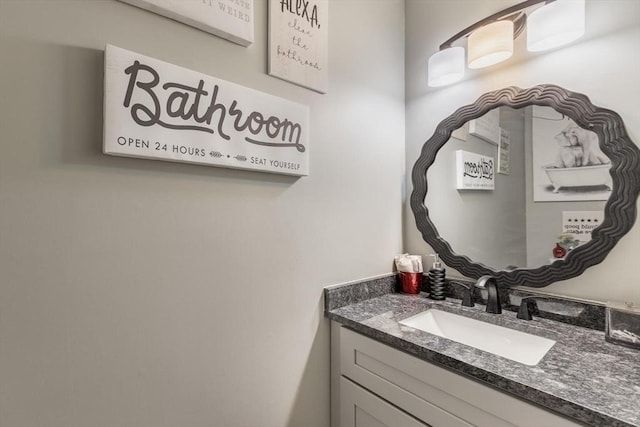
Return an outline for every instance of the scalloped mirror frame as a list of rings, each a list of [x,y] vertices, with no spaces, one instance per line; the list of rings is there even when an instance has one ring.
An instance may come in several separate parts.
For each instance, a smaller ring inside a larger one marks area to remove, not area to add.
[[[525,286],[539,288],[561,280],[565,280],[582,274],[587,268],[602,262],[621,237],[631,229],[636,219],[636,200],[640,191],[640,150],[629,138],[621,118],[616,112],[594,106],[586,95],[569,91],[556,85],[545,84],[523,89],[513,86],[484,94],[473,104],[461,107],[439,124],[431,138],[423,145],[421,153],[412,170],[413,189],[410,200],[417,227],[424,239],[448,266],[473,279],[486,275],[494,276],[501,286]],[[597,133],[601,150],[611,161],[610,174],[612,178],[613,188],[604,210],[604,222],[592,232],[592,239],[569,253],[565,259],[536,268],[519,268],[511,270],[497,270],[472,260],[466,256],[454,253],[448,242],[441,237],[429,217],[429,211],[424,202],[428,190],[427,170],[434,163],[437,153],[449,139],[453,131],[463,126],[467,121],[478,118],[494,108],[505,106],[519,109],[531,105],[548,106],[572,119],[580,126]]]

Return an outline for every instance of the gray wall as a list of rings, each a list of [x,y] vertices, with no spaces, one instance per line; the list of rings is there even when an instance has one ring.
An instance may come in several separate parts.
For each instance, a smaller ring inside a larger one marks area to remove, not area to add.
[[[394,255],[401,252],[401,220],[404,173],[404,8],[401,0],[343,0],[330,2],[329,61],[329,93],[321,95],[266,75],[267,1],[255,0],[255,42],[249,49],[115,0],[0,0],[0,135],[1,139],[0,168],[0,425],[8,427],[134,426],[138,427],[213,426],[329,426],[329,329],[321,311],[323,286],[390,272]],[[273,174],[107,156],[101,154],[103,50],[107,43],[311,106],[310,176],[298,179]]]
[[[583,38],[569,46],[549,52],[527,53],[524,35],[516,39],[516,53],[510,61],[486,69],[468,73],[464,80],[454,85],[441,88],[428,88],[426,82],[427,61],[441,43],[465,27],[489,15],[519,2],[514,0],[427,0],[406,0],[406,74],[405,78],[406,104],[407,170],[410,170],[424,142],[431,136],[439,122],[454,112],[456,108],[474,102],[482,93],[513,85],[525,88],[546,83],[556,84],[573,91],[587,94],[595,105],[615,110],[620,114],[631,138],[636,144],[640,143],[640,110],[637,105],[640,98],[640,56],[636,52],[640,51],[640,2],[627,0],[587,0],[586,33]],[[564,295],[601,301],[614,300],[634,300],[640,303],[640,222],[636,221],[632,230],[613,249],[605,261],[586,270],[582,276],[551,285],[544,290]],[[425,244],[416,228],[412,212],[407,204],[405,209],[404,248],[411,253],[431,253],[431,249]],[[451,276],[460,274],[448,269]]]

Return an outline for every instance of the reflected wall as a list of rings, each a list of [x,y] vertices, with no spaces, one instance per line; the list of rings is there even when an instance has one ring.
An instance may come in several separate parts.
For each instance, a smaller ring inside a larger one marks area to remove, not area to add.
[[[489,141],[469,132],[469,123],[455,132],[452,137],[440,150],[433,165],[428,169],[427,176],[429,186],[425,202],[430,216],[440,235],[449,242],[456,253],[466,255],[475,261],[498,268],[527,265],[525,178],[524,169],[525,156],[524,143],[524,111],[503,107],[499,111],[499,127],[509,134],[510,145],[509,162],[510,170],[508,174],[499,172],[497,165],[498,157],[498,141]],[[494,190],[460,190],[456,188],[456,175],[460,166],[456,161],[456,153],[460,150],[482,155],[493,160],[492,176],[494,181]]]

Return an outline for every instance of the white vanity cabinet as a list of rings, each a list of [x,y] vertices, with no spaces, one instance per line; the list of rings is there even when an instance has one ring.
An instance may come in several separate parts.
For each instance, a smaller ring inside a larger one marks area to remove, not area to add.
[[[490,427],[516,426],[531,427],[551,426],[556,427],[580,426],[576,423],[460,375],[439,367],[352,331],[332,321],[331,335],[332,389],[332,427],[400,427],[404,426],[461,427],[483,426]]]

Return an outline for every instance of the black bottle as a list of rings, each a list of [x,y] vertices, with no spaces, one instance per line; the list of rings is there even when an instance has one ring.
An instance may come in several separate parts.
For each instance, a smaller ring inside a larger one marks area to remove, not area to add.
[[[429,296],[430,299],[439,300],[444,300],[446,296],[445,270],[439,260],[438,254],[431,254],[434,258],[433,266],[429,271],[427,278],[428,282]]]

